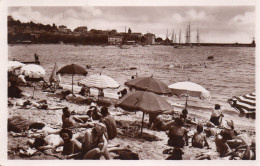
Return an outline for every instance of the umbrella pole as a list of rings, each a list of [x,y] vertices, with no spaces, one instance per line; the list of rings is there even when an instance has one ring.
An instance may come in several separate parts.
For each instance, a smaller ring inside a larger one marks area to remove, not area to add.
[[[187,107],[188,95],[186,98],[185,109],[187,109]]]
[[[141,131],[141,136],[142,134],[143,128],[144,116],[145,113],[143,112],[142,122]]]
[[[73,93],[73,74],[72,76],[72,95]]]
[[[33,83],[33,88],[34,86],[33,91],[33,93],[32,100],[34,97],[35,85]]]

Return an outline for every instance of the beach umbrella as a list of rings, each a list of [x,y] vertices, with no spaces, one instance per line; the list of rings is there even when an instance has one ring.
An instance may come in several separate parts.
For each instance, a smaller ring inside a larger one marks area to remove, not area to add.
[[[229,98],[227,102],[240,113],[243,114],[255,114],[256,108],[256,96],[254,91],[253,93],[251,93],[241,96],[235,96],[230,99]]]
[[[45,70],[42,66],[34,64],[26,64],[28,65],[24,65],[21,69],[21,74],[22,74],[27,77],[29,78],[33,78],[37,79],[39,78],[43,78],[45,74]]]
[[[83,85],[87,87],[102,89],[108,89],[106,88],[114,89],[118,88],[120,85],[112,78],[108,76],[100,74],[96,75],[92,75],[88,76],[87,77],[80,81],[79,80],[79,85]]]
[[[35,82],[42,81],[45,74],[45,70],[42,66],[34,64],[28,64],[24,66],[21,69],[21,74],[25,75],[26,81],[30,81]],[[33,85],[33,98],[34,96],[35,87],[33,83]]]
[[[58,70],[57,74],[58,73],[63,74],[71,74],[72,76],[72,94],[73,92],[73,77],[75,74],[86,75],[87,75],[88,72],[82,67],[76,64],[69,64],[71,65],[67,65]]]
[[[18,61],[8,61],[8,71],[13,71],[13,70],[21,67],[25,65],[25,64]]]
[[[158,79],[152,77],[152,76],[150,77],[138,77],[129,81],[125,82],[125,85],[129,87],[134,88],[138,90],[144,90],[156,93],[157,94],[169,94],[173,93],[171,91],[165,83]]]
[[[154,93],[145,91],[136,91],[138,92],[133,92],[126,95],[120,99],[115,103],[115,107],[119,107],[125,110],[130,111],[134,111],[141,110],[143,113],[142,122],[141,133],[142,135],[143,124],[144,118],[144,114],[147,113],[163,113],[161,112],[172,110],[172,106],[162,97]]]
[[[173,94],[177,96],[185,96],[186,98],[186,103],[185,108],[187,107],[187,103],[188,97],[195,97],[199,98],[203,100],[208,99],[206,100],[210,100],[211,97],[210,92],[200,85],[189,81],[185,81],[183,82],[179,82],[172,84],[168,86],[172,91]]]

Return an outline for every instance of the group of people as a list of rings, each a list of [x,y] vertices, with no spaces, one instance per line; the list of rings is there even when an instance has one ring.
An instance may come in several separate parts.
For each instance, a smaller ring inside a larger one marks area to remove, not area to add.
[[[63,146],[62,154],[66,155],[66,158],[87,159],[100,159],[101,155],[106,159],[110,159],[109,153],[107,148],[109,140],[113,139],[117,136],[117,132],[116,123],[114,118],[109,112],[107,107],[103,107],[99,110],[93,102],[84,116],[77,116],[71,115],[71,112],[67,106],[62,109],[63,113],[61,118],[62,120],[62,129],[53,129],[47,126],[42,126],[41,130],[37,130],[38,132],[43,133],[41,136],[33,140],[29,140],[28,143],[39,150],[54,149],[60,146]],[[79,128],[86,128],[81,132],[77,132]]]
[[[166,159],[175,160],[182,160],[182,155],[184,154],[182,150],[183,146],[189,146],[189,136],[191,137],[191,146],[197,148],[205,148],[203,147],[211,148],[207,140],[207,136],[215,136],[215,143],[217,152],[219,152],[220,157],[227,157],[230,159],[239,159],[250,160],[255,159],[255,142],[250,139],[247,134],[241,134],[237,132],[234,128],[234,122],[231,120],[223,120],[224,115],[221,110],[221,107],[218,103],[213,110],[210,118],[206,125],[209,128],[204,129],[203,125],[195,121],[188,117],[188,112],[186,108],[182,110],[182,113],[177,117],[172,120],[167,122],[163,120],[162,116],[157,114],[150,114],[149,125],[150,125],[150,129],[160,131],[167,131],[168,137],[168,145],[174,148],[171,154],[172,155]],[[192,135],[188,135],[190,129],[184,126],[196,125],[196,132]],[[219,133],[217,133],[212,128],[221,129]],[[209,132],[212,134],[207,134]]]

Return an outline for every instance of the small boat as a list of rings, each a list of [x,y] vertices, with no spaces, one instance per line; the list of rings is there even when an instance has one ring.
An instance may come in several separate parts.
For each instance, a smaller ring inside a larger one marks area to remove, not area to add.
[[[207,59],[210,60],[214,60],[214,56],[208,56]]]

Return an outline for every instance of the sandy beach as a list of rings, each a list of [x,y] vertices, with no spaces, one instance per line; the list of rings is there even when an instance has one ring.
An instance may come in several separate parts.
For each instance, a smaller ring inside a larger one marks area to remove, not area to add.
[[[137,154],[140,160],[164,160],[170,155],[166,154],[163,154],[163,151],[172,147],[167,145],[168,137],[165,131],[154,131],[147,129],[148,119],[149,115],[145,115],[143,134],[141,137],[140,132],[142,116],[142,111],[135,112],[127,112],[119,108],[115,108],[114,105],[116,99],[105,97],[106,100],[112,103],[112,104],[109,108],[110,113],[113,114],[117,124],[118,133],[117,137],[109,142],[109,146],[115,146],[119,149],[129,150],[134,153]],[[17,103],[28,99],[38,101],[46,98],[49,107],[63,107],[67,106],[77,114],[84,114],[88,109],[89,105],[82,103],[77,103],[59,99],[61,95],[56,95],[63,90],[57,89],[55,93],[43,92],[37,85],[34,95],[34,99],[30,99],[33,93],[33,87],[28,87],[22,86],[21,88],[26,96],[21,99],[8,99],[15,105],[8,108],[8,118],[19,116],[24,118],[32,122],[39,122],[44,123],[54,128],[61,128],[62,122],[61,117],[62,113],[62,109],[54,110],[46,110],[34,108],[26,109],[20,108]],[[30,160],[41,159],[62,159],[61,152],[54,155],[49,155],[41,153],[37,155],[29,156],[22,156],[17,153],[17,150],[22,147],[28,147],[27,142],[29,138],[21,136],[22,137],[14,137],[11,132],[8,132],[8,159],[16,159]],[[218,152],[217,153],[214,139],[216,138],[212,136],[207,139],[209,143],[210,149],[204,148],[202,149],[191,147],[191,138],[189,138],[189,146],[185,146],[183,150],[184,151],[183,160],[192,160],[196,159],[196,156],[202,154],[206,154],[210,155],[211,160],[223,160],[227,158],[220,158]],[[251,139],[255,139],[255,120],[243,118],[236,116],[226,116],[225,119],[232,119],[235,124],[235,129],[242,133],[248,133]],[[210,110],[201,110],[190,108],[188,106],[189,113],[188,117],[195,118],[197,122],[202,123],[209,121],[210,115]],[[188,128],[190,132],[187,134],[191,136],[195,132],[196,126],[192,126]],[[118,156],[112,149],[110,153],[112,159],[116,160]],[[180,107],[173,106],[173,110],[178,114],[182,108]],[[170,120],[173,115],[162,115],[166,120]],[[220,129],[216,128],[215,131],[220,132]],[[105,94],[105,96],[109,96],[109,94]]]

